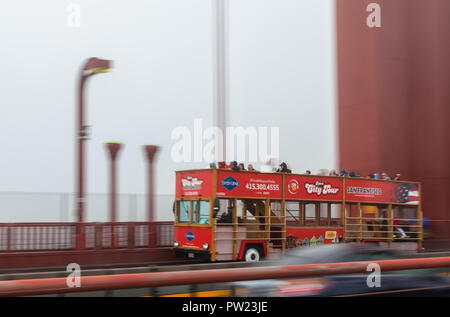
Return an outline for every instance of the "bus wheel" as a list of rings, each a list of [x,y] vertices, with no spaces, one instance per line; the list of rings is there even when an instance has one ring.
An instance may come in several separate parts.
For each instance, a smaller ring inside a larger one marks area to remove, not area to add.
[[[260,257],[260,253],[258,249],[253,247],[249,247],[246,251],[244,256],[244,260],[247,262],[259,262],[261,255]]]

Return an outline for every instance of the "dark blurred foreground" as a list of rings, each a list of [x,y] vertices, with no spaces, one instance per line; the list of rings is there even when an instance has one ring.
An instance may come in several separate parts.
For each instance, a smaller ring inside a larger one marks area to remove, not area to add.
[[[232,287],[237,289],[237,294],[241,296],[260,297],[269,297],[274,296],[278,297],[309,296],[370,296],[446,296],[450,295],[450,278],[447,276],[450,268],[428,269],[382,272],[377,277],[374,267],[368,267],[368,274],[334,275],[310,278],[265,280],[233,283]],[[338,244],[336,245],[324,245],[319,247],[291,250],[279,261],[278,265],[291,265],[350,262],[388,260],[411,258],[411,254],[405,253],[399,250],[354,244]]]

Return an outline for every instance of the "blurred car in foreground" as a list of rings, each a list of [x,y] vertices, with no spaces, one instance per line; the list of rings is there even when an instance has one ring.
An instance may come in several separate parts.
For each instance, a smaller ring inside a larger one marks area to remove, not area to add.
[[[420,296],[446,296],[450,294],[450,278],[439,274],[445,271],[449,273],[450,269],[443,269],[409,270],[401,271],[381,272],[379,287],[369,287],[367,280],[372,271],[362,274],[333,275],[309,278],[300,278],[278,279],[238,282],[230,284],[236,291],[237,296],[264,297],[320,296],[409,296],[413,295]],[[408,258],[408,255],[397,250],[378,247],[370,247],[353,244],[336,244],[300,249],[289,250],[284,257],[274,265],[292,265],[349,262],[387,260]]]

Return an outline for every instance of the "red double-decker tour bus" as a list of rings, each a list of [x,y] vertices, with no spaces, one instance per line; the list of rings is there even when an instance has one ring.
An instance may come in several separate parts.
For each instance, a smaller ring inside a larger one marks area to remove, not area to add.
[[[175,223],[174,232],[174,251],[177,256],[192,258],[203,258],[213,261],[237,260],[256,261],[265,258],[276,258],[283,254],[286,249],[344,242],[374,243],[391,245],[397,241],[408,242],[416,248],[421,249],[422,233],[422,216],[420,204],[420,184],[412,182],[381,180],[353,177],[340,177],[278,173],[268,173],[245,171],[233,171],[226,169],[181,170],[176,172],[176,198],[174,206]]]

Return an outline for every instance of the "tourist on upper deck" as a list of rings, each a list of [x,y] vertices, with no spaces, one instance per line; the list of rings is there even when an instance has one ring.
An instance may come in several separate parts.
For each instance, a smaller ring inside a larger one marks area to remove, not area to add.
[[[250,165],[249,163],[248,167],[248,171],[256,171],[251,163]]]
[[[235,171],[239,171],[240,170],[237,162],[236,161],[232,161],[230,165],[231,166],[231,170]]]
[[[329,174],[329,176],[339,176],[339,175],[336,171],[335,169],[332,169]]]
[[[305,174],[310,175],[311,175],[311,171],[310,170],[306,170]]]
[[[381,179],[386,180],[391,180],[393,179],[386,174],[388,173],[382,172],[381,175]]]
[[[344,176],[344,177],[348,176],[348,174],[346,170],[345,169],[341,169],[339,177],[340,176]]]
[[[287,173],[291,173],[292,172],[289,168],[288,170],[287,164],[283,162],[283,163],[280,164],[280,168],[277,169],[277,172]]]
[[[361,177],[354,172],[354,171],[351,171],[348,176],[351,177]]]
[[[209,167],[214,169],[217,168],[216,165],[216,164],[217,163],[214,162],[210,163]]]
[[[394,180],[401,180],[401,174],[400,173],[396,173],[395,176]]]
[[[239,163],[239,167],[238,165],[239,169],[239,170],[244,171],[246,170],[244,164],[243,163]]]
[[[224,169],[227,168],[226,163],[224,161],[220,161],[219,163],[218,161],[218,165],[220,169]]]

